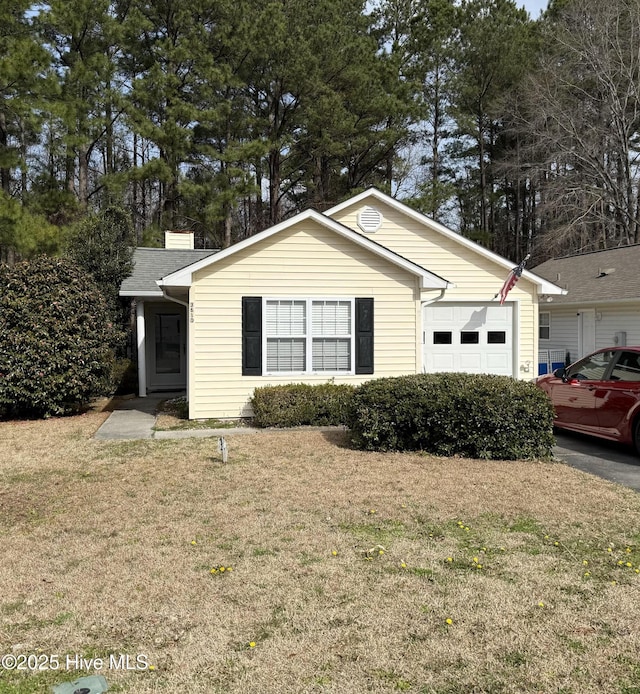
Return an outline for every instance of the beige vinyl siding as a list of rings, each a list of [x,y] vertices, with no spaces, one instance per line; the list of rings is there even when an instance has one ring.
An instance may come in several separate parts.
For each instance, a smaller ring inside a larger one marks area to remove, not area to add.
[[[500,290],[509,270],[464,245],[432,228],[409,217],[376,199],[370,203],[365,200],[332,216],[335,220],[383,245],[456,285],[447,289],[441,301],[490,302]],[[516,367],[517,377],[525,379],[533,378],[537,372],[538,313],[536,285],[522,277],[509,294],[507,300],[515,302],[516,326],[518,333],[514,335],[518,353]],[[357,224],[358,212],[367,205],[379,209],[383,218],[381,226],[375,233],[364,234]],[[434,292],[427,292],[423,299],[434,299]]]
[[[193,321],[190,325],[189,397],[191,418],[249,416],[251,412],[248,403],[255,387],[295,382],[322,383],[330,379],[332,375],[274,375],[255,377],[241,375],[242,343],[241,300],[244,295],[277,298],[343,298],[374,297],[375,344],[374,349],[375,371],[373,375],[335,375],[335,383],[359,383],[372,378],[416,372],[416,307],[419,297],[417,277],[312,221],[307,221],[236,253],[195,273],[190,295]]]

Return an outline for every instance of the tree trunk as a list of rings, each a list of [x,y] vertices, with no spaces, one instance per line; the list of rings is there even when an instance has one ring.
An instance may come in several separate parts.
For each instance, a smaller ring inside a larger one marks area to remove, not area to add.
[[[105,107],[105,153],[106,159],[105,174],[113,174],[115,170],[114,163],[114,147],[113,124],[113,117],[111,97],[109,96],[107,99]],[[107,86],[107,93],[109,93],[111,85],[108,81]]]
[[[87,145],[83,143],[78,150],[78,198],[82,208],[86,209],[88,205],[89,192],[88,194],[89,163],[90,151]]]
[[[8,133],[5,114],[0,111],[0,150],[6,150],[8,146]],[[8,195],[10,191],[10,187],[11,173],[9,168],[4,168],[0,168],[0,188]]]
[[[435,221],[439,221],[440,198],[439,185],[440,166],[439,151],[441,121],[443,118],[440,101],[440,67],[439,62],[434,66],[433,130],[433,134],[431,146],[432,153],[431,172],[431,201],[429,213]]]
[[[264,228],[264,210],[262,189],[263,177],[262,157],[258,156],[255,160],[255,177],[257,190],[255,196],[254,213],[250,222],[250,228],[249,233],[251,236]]]
[[[21,187],[20,196],[22,201],[24,202],[27,192],[28,185],[27,168],[25,163],[27,160],[28,147],[25,132],[24,123],[21,119],[20,126],[20,141],[22,162],[21,171]]]
[[[224,231],[223,248],[227,248],[231,245],[232,241],[232,210],[230,209],[231,205],[226,205],[225,208]]]
[[[483,235],[488,232],[487,208],[486,199],[487,181],[485,155],[484,136],[484,127],[482,110],[480,110],[477,117],[478,131],[478,143],[479,149],[478,153],[480,182],[480,225]]]
[[[281,154],[279,149],[272,149],[269,154],[269,221],[270,225],[276,224],[281,220],[280,200]]]

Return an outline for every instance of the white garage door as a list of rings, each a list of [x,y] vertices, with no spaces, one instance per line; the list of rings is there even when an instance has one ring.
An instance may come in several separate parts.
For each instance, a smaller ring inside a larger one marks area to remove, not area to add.
[[[513,375],[513,305],[506,304],[501,306],[495,303],[443,303],[428,305],[423,308],[423,363],[425,372],[457,372]]]

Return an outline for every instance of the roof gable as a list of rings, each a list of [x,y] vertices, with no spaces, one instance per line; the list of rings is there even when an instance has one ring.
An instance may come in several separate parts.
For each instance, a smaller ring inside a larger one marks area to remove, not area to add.
[[[161,279],[157,284],[161,287],[191,287],[194,273],[204,268],[210,267],[224,259],[295,226],[310,220],[324,227],[398,266],[419,278],[422,288],[445,289],[452,285],[447,280],[372,240],[354,231],[334,220],[313,210],[308,210],[233,245],[214,255],[198,261],[176,272],[172,272]]]
[[[629,246],[548,260],[535,268],[535,272],[568,290],[568,295],[554,299],[554,303],[567,304],[640,300],[640,245]]]
[[[333,217],[350,208],[363,206],[367,203],[378,202],[388,206],[407,218],[457,244],[509,271],[514,267],[515,263],[491,251],[468,239],[390,196],[374,188],[371,188],[327,210],[324,215]],[[540,294],[562,294],[563,290],[545,278],[539,276],[530,271],[525,270],[521,276],[536,285]]]

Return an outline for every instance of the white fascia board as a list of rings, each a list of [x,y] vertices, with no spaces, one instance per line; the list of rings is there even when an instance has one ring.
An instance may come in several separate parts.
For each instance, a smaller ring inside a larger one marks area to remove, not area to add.
[[[159,288],[158,290],[136,291],[133,290],[125,292],[121,290],[119,292],[119,296],[124,297],[154,298],[163,298],[163,293]]]
[[[539,294],[544,295],[567,295],[568,290],[562,288],[531,272],[525,270],[522,275],[524,277],[530,280],[537,285]]]
[[[432,229],[446,237],[472,250],[482,256],[509,270],[513,269],[514,263],[468,239],[397,200],[374,188],[371,188],[325,211],[325,215],[331,217],[335,214],[354,205],[373,198],[389,206],[419,223]],[[522,276],[537,286],[539,294],[556,295],[565,295],[567,291],[556,285],[524,269]]]
[[[274,235],[307,220],[311,220],[335,232],[362,247],[417,276],[420,278],[422,288],[444,289],[455,285],[420,266],[328,217],[313,210],[307,210],[295,216],[231,246],[213,255],[196,262],[157,281],[158,287],[181,287],[186,289],[190,287],[192,283],[193,274],[201,269],[211,266],[240,251],[269,238]]]

